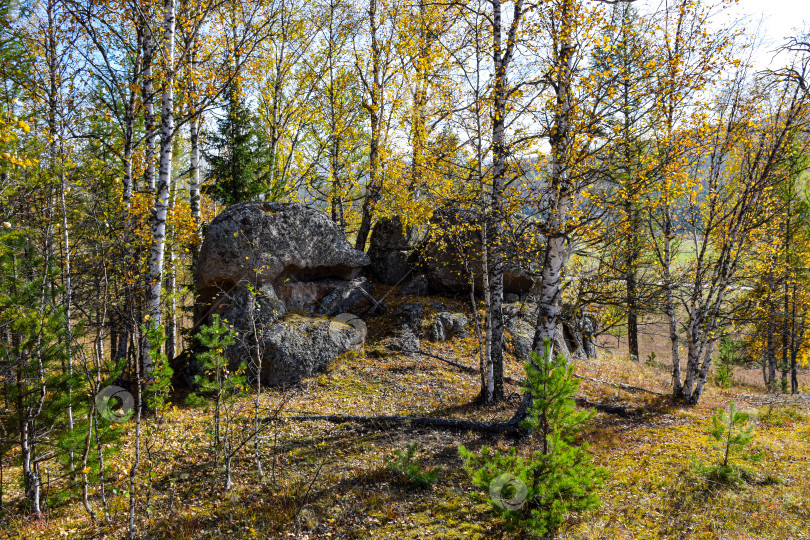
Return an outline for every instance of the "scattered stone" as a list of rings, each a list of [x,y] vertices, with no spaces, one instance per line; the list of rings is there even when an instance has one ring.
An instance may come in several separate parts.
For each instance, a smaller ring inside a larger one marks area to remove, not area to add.
[[[418,352],[421,347],[421,343],[419,339],[412,331],[406,331],[401,333],[399,337],[397,348],[404,352]]]
[[[420,332],[423,318],[424,318],[425,306],[419,303],[408,303],[400,307],[398,314],[403,329],[413,332]]]
[[[435,342],[445,341],[454,337],[466,337],[469,333],[468,324],[468,320],[463,314],[444,311],[437,314],[431,322],[429,327],[430,335],[430,339]]]
[[[447,340],[448,336],[443,324],[437,319],[432,322],[429,328],[430,340],[434,342],[442,342]]]

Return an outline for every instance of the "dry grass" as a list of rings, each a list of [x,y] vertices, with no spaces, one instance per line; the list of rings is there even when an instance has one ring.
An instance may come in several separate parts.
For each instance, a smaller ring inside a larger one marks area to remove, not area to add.
[[[457,453],[459,443],[474,449],[483,444],[504,447],[516,445],[526,454],[536,448],[536,440],[422,429],[378,429],[370,426],[316,422],[285,422],[276,425],[260,442],[265,477],[257,477],[250,449],[236,464],[234,489],[224,493],[221,473],[212,471],[211,455],[206,449],[206,415],[200,410],[180,407],[171,412],[164,433],[167,442],[156,454],[151,516],[142,505],[139,526],[144,538],[460,538],[521,538],[519,533],[509,532],[484,503],[475,500]],[[584,437],[598,463],[608,469],[611,476],[601,492],[603,507],[586,515],[573,516],[561,537],[580,539],[649,538],[810,539],[810,480],[808,412],[799,406],[778,405],[763,409],[755,446],[766,454],[756,473],[757,481],[733,491],[712,486],[696,473],[692,460],[708,463],[717,456],[706,434],[710,413],[742,394],[756,394],[750,385],[721,390],[710,385],[698,407],[676,407],[666,398],[584,380],[579,393],[593,400],[620,404],[640,413],[628,419],[598,413]],[[502,406],[480,407],[472,404],[478,390],[477,380],[435,359],[391,353],[376,344],[390,320],[379,318],[373,321],[365,355],[344,355],[325,373],[307,380],[299,389],[268,391],[262,402],[268,412],[286,400],[285,414],[404,414],[457,417],[493,421],[511,417],[518,395]],[[125,472],[132,455],[130,446],[124,445],[113,458],[115,474],[108,481],[119,492],[109,497],[114,521],[109,527],[91,523],[76,499],[51,509],[47,520],[40,522],[4,516],[2,535],[9,538],[118,538],[124,534]],[[618,382],[666,393],[669,385],[669,368],[630,361],[617,350],[605,350],[599,359],[577,363],[576,373],[600,380]],[[395,450],[417,441],[421,465],[440,468],[438,481],[426,491],[410,488],[385,469]],[[446,344],[427,344],[432,352],[475,367],[475,342],[470,338]],[[510,358],[506,372],[520,379],[522,365]],[[98,508],[98,494],[94,492],[93,505]]]

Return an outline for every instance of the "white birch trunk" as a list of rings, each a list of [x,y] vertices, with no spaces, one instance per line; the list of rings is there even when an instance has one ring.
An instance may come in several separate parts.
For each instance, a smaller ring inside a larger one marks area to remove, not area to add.
[[[173,92],[174,70],[176,7],[175,0],[167,0],[164,21],[164,48],[166,56],[167,75],[162,96],[162,114],[160,152],[160,164],[155,205],[151,223],[152,239],[149,256],[149,270],[147,288],[146,310],[150,326],[157,327],[161,325],[161,295],[163,280],[164,253],[166,236],[166,220],[168,212],[173,158],[174,118],[174,96]],[[149,352],[151,344],[146,342],[142,356],[145,375],[150,375],[152,368]]]
[[[154,55],[154,42],[151,30],[150,21],[143,21],[143,78],[142,97],[144,105],[145,139],[145,161],[146,169],[144,174],[146,187],[151,194],[155,191],[155,122],[154,99],[153,63]]]
[[[560,292],[561,276],[569,257],[569,252],[566,239],[566,222],[572,187],[568,167],[572,108],[571,83],[573,67],[573,58],[576,45],[570,41],[575,17],[571,0],[566,0],[561,13],[561,24],[559,52],[555,59],[557,76],[556,87],[556,109],[551,139],[551,176],[549,189],[553,204],[538,300],[538,319],[536,324],[533,349],[537,354],[543,354],[544,339],[553,340],[560,312]]]
[[[196,110],[197,104],[197,86],[195,78],[197,74],[197,57],[196,42],[192,41],[191,46],[190,68],[191,76],[190,88],[191,96],[191,116],[189,121],[190,139],[190,171],[189,200],[190,208],[195,228],[195,240],[196,244],[193,248],[193,259],[196,263],[197,253],[201,243],[201,233],[200,188],[201,183],[200,170],[199,125],[201,113]]]

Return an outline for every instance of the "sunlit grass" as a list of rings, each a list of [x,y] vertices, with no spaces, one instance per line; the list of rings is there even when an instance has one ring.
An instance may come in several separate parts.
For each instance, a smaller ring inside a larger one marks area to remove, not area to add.
[[[156,454],[150,516],[144,503],[139,508],[139,528],[146,538],[521,538],[520,533],[504,531],[503,523],[474,494],[457,453],[459,443],[475,450],[483,444],[505,448],[516,443],[522,453],[532,452],[538,442],[532,437],[521,439],[424,429],[380,429],[347,423],[339,425],[322,422],[279,422],[260,440],[264,478],[256,476],[251,444],[235,465],[235,487],[224,493],[222,471],[214,471],[207,447],[207,416],[199,409],[179,407],[168,414],[164,443]],[[753,394],[749,386],[720,390],[710,385],[699,406],[690,409],[673,405],[669,398],[582,379],[579,394],[589,399],[624,406],[636,414],[627,419],[599,413],[584,434],[597,463],[611,473],[601,492],[602,508],[586,515],[572,516],[561,537],[583,539],[648,538],[805,539],[810,529],[810,476],[808,411],[800,406],[758,407],[759,422],[753,448],[764,453],[764,460],[752,466],[756,478],[735,489],[713,485],[700,475],[693,462],[708,464],[719,458],[707,433],[710,415],[738,394]],[[299,389],[267,391],[262,400],[264,410],[271,411],[285,401],[284,414],[432,415],[495,421],[509,418],[517,404],[517,394],[505,405],[482,407],[471,405],[478,392],[478,380],[434,358],[377,352],[373,355],[344,354],[324,373],[308,379]],[[133,448],[127,443],[111,459],[113,474],[108,478],[109,506],[113,525],[91,524],[77,498],[48,511],[48,520],[38,523],[5,515],[2,535],[11,538],[118,538],[124,535],[127,498],[122,495]],[[605,354],[598,359],[578,362],[575,371],[584,377],[629,385],[667,394],[670,374],[667,366],[633,362],[625,357]],[[437,470],[437,479],[431,486],[416,491],[386,466],[409,442],[418,442],[418,463],[426,470]],[[424,344],[434,353],[475,368],[477,362],[473,337],[447,344]],[[520,379],[523,366],[509,357],[507,374]],[[20,504],[20,489],[4,494],[6,505]],[[370,335],[375,335],[374,325],[390,324],[386,319],[373,320]],[[95,489],[90,500],[98,513],[99,497]],[[120,428],[129,431],[124,440],[131,441],[131,423]],[[19,479],[15,468],[5,477]],[[751,407],[737,399],[739,407]]]

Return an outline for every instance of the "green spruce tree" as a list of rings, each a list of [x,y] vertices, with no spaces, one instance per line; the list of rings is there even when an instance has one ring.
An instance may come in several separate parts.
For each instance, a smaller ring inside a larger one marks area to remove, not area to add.
[[[255,200],[263,196],[268,199],[275,199],[273,187],[267,184],[268,173],[273,164],[266,147],[261,131],[257,128],[257,120],[246,104],[236,83],[229,86],[225,93],[225,115],[218,121],[218,132],[208,136],[211,142],[209,149],[204,154],[210,166],[207,176],[208,183],[203,187],[203,191],[216,200],[226,205],[247,201]]]
[[[604,470],[593,465],[587,444],[576,445],[574,439],[592,415],[593,411],[578,411],[572,399],[578,388],[578,382],[573,379],[573,365],[567,365],[562,355],[550,356],[550,343],[546,339],[544,356],[533,355],[532,361],[526,364],[527,380],[524,387],[533,397],[532,405],[523,426],[533,432],[539,440],[539,448],[527,459],[519,455],[514,446],[505,454],[484,447],[478,455],[460,445],[459,451],[476,487],[488,494],[487,500],[512,525],[533,536],[551,539],[558,531],[568,514],[596,508],[600,502],[595,492],[602,484],[606,474]]]
[[[238,419],[242,413],[238,399],[244,395],[246,386],[245,363],[241,363],[235,370],[229,369],[229,363],[225,353],[226,349],[235,343],[234,331],[226,322],[222,322],[218,315],[214,315],[212,325],[202,325],[196,337],[203,350],[196,355],[202,373],[195,378],[195,382],[201,394],[210,398],[214,405],[212,415],[210,432],[215,465],[222,461],[225,475],[225,490],[232,486],[232,460],[236,453],[251,439],[254,431],[246,435],[236,428]],[[205,399],[193,392],[187,398],[187,404],[194,406],[206,405]]]

